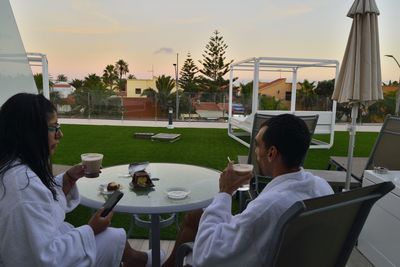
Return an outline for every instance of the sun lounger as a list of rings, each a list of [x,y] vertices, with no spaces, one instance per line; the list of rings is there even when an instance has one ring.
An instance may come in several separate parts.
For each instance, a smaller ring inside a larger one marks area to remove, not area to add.
[[[361,182],[364,170],[371,170],[375,167],[383,167],[392,170],[400,170],[400,117],[388,115],[385,119],[379,134],[368,158],[362,158],[354,157],[352,165],[352,176]],[[335,164],[337,169],[345,171],[347,170],[347,157],[331,156],[328,168]]]
[[[367,164],[369,158],[367,157],[353,157],[352,166],[352,177],[356,178],[359,181],[363,180],[362,179],[363,173]],[[336,170],[341,171],[346,171],[347,169],[347,157],[335,156],[331,156],[329,160],[328,170],[332,168],[334,166]]]

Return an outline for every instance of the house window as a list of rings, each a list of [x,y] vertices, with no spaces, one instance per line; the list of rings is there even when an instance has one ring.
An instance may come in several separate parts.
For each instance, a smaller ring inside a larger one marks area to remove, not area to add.
[[[135,94],[140,95],[142,92],[141,88],[135,88]]]
[[[285,95],[285,99],[286,101],[290,101],[291,99],[291,90],[290,92],[286,92]]]

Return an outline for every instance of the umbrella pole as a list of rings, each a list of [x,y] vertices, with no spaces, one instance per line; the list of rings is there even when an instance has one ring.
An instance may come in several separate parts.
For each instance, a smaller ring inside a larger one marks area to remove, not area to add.
[[[352,107],[351,116],[351,124],[350,124],[348,129],[349,133],[349,141],[348,152],[347,165],[347,169],[345,187],[345,191],[351,190],[350,189],[351,178],[352,170],[352,166],[354,147],[355,142],[356,126],[356,122],[358,115],[359,104],[358,103],[354,103]]]

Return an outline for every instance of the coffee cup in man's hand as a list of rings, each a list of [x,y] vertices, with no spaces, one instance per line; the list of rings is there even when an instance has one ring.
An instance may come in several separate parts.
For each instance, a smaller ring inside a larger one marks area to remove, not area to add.
[[[236,174],[240,176],[242,175],[246,175],[252,172],[254,167],[253,166],[252,164],[233,164],[232,166],[233,170]],[[249,183],[247,183],[245,184],[238,188],[239,191],[245,191],[249,190]]]

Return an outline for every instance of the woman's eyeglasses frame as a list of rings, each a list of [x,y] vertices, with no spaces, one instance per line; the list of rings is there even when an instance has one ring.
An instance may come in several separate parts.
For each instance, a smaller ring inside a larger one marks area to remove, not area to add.
[[[57,124],[54,125],[56,126],[48,126],[48,131],[50,132],[54,132],[56,136],[61,132],[61,125],[57,123]]]

